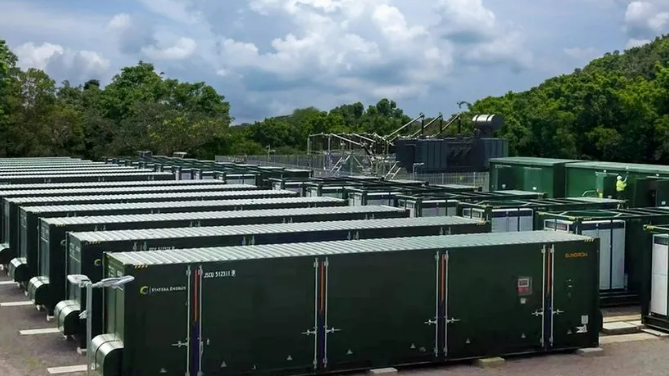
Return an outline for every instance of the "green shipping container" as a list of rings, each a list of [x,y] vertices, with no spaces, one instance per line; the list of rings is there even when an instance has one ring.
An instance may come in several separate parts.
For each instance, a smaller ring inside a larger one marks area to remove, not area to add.
[[[133,229],[223,226],[257,224],[355,220],[389,218],[408,218],[408,212],[403,209],[381,206],[347,207],[296,208],[263,210],[245,210],[235,211],[118,215],[73,217],[40,218],[40,213],[27,213],[29,226],[39,220],[39,230],[40,244],[38,248],[38,276],[31,279],[28,284],[28,296],[36,305],[45,308],[48,316],[52,315],[55,304],[66,298],[65,280],[66,240],[66,232],[101,231]]]
[[[578,160],[524,157],[491,158],[489,162],[490,170],[489,187],[490,191],[513,189],[541,192],[545,192],[549,198],[560,198],[565,197],[565,166]]]
[[[232,191],[257,190],[257,187],[249,185],[225,184],[224,182],[212,183],[204,184],[157,185],[157,184],[146,186],[122,186],[110,187],[102,186],[90,188],[50,189],[28,190],[12,190],[4,191],[0,190],[0,203],[4,198],[21,197],[46,197],[69,196],[98,196],[102,195],[152,193],[191,192],[224,191]],[[5,217],[4,210],[6,205],[0,205],[0,219]],[[0,241],[6,242],[6,236],[3,225]]]
[[[155,202],[192,200],[195,201],[272,198],[280,198],[295,197],[295,193],[290,191],[260,190],[231,191],[222,190],[215,192],[148,193],[141,194],[82,196],[32,197],[22,197],[2,199],[5,203],[5,210],[10,214],[6,218],[9,228],[8,242],[10,246],[7,252],[16,254],[15,258],[11,259],[8,265],[8,275],[15,281],[22,284],[27,283],[37,272],[38,222],[28,224],[27,214],[23,209],[29,206],[68,204]],[[254,188],[254,186],[243,186]],[[220,187],[227,187],[227,184]]]
[[[566,193],[570,196],[585,196],[619,198],[616,189],[616,177],[620,176],[628,179],[625,191],[621,197],[628,201],[628,207],[641,207],[664,206],[669,202],[669,166],[637,164],[631,164],[608,162],[579,162],[566,165]]]
[[[643,266],[643,254],[646,250],[651,248],[651,240],[644,230],[644,225],[656,225],[669,224],[669,211],[658,208],[637,208],[633,209],[566,211],[561,213],[555,212],[541,212],[537,213],[544,230],[568,232],[600,238],[600,280],[599,284],[601,301],[602,306],[608,306],[634,304],[639,302],[641,288],[644,277]]]
[[[601,321],[597,296],[597,239],[570,234],[538,231],[530,232],[400,238],[241,247],[208,248],[152,252],[109,253],[104,256],[106,277],[134,276],[134,280],[120,289],[106,289],[104,314],[105,334],[93,338],[91,350],[102,376],[143,376],[164,373],[177,375],[312,374],[527,353],[537,353],[597,346]]]
[[[602,209],[615,209],[623,207],[625,201],[610,199],[586,197],[578,197],[574,198],[552,199],[522,200],[489,200],[478,202],[458,202],[457,214],[464,217],[481,219],[491,222],[491,232],[531,231],[543,228],[537,221],[536,211],[556,211]]]
[[[22,196],[15,192],[42,191],[59,191],[67,189],[89,189],[129,187],[177,186],[189,186],[220,185],[226,183],[218,180],[206,181],[197,180],[191,181],[161,180],[156,181],[128,181],[106,182],[91,182],[40,184],[8,184],[0,185],[0,243],[6,243],[5,234],[5,227],[3,224],[4,216],[4,205],[2,205],[2,199],[11,195],[16,196]],[[0,244],[0,249],[7,248],[9,244]],[[10,194],[4,192],[12,192]]]
[[[489,231],[489,223],[457,217],[428,217],[426,218],[404,218],[275,224],[187,228],[107,231],[89,232],[72,232],[67,235],[68,259],[66,275],[83,274],[96,283],[103,277],[103,269],[100,267],[104,252],[121,252],[159,250],[200,247],[270,244],[360,239],[438,235],[468,233],[481,233]],[[86,334],[79,331],[82,326],[79,321],[79,303],[83,304],[79,287],[70,283],[68,289],[68,300],[59,302],[56,306],[54,313],[57,318],[58,326],[65,335],[72,333],[83,340]],[[93,335],[101,334],[101,321],[99,317],[93,319]],[[99,311],[101,307],[100,297],[94,294],[93,309]],[[84,347],[85,343],[79,345]]]

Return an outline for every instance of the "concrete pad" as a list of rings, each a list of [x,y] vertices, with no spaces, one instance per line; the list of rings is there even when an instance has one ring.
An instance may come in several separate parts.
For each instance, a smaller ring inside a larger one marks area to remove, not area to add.
[[[647,328],[642,328],[641,331],[645,333],[653,335],[660,338],[669,337],[669,333],[663,332],[658,330]]]
[[[634,334],[629,334],[609,336],[601,336],[599,339],[600,346],[615,343],[621,343],[638,341],[651,340],[657,340],[660,338],[653,335],[646,333],[632,333]]]
[[[5,307],[24,306],[32,305],[34,304],[30,301],[18,301],[16,302],[8,302],[0,303],[0,307]]]
[[[3,285],[11,285],[15,283],[14,281],[0,281],[0,286]]]
[[[586,348],[578,349],[576,352],[577,355],[585,357],[591,357],[600,356],[604,355],[604,350],[600,347],[596,347],[598,348]]]
[[[618,335],[634,333],[639,332],[640,328],[638,326],[630,324],[626,322],[612,322],[603,324],[602,333],[609,335]]]
[[[603,322],[605,323],[623,321],[630,321],[641,320],[641,315],[639,314],[634,314],[632,315],[623,315],[615,316],[603,317]]]
[[[83,365],[69,366],[59,367],[47,368],[47,372],[50,374],[62,374],[69,373],[82,372],[86,372],[87,368],[85,364]]]
[[[632,321],[625,321],[626,323],[640,327],[644,326],[641,320],[636,320]]]
[[[480,367],[481,368],[494,368],[499,367],[505,364],[505,359],[504,359],[500,357],[494,357],[492,358],[487,358],[477,359],[475,362],[476,366]]]
[[[379,369],[373,369],[369,371],[369,373],[374,375],[387,374],[395,374],[398,372],[397,369],[393,368],[383,368]]]
[[[22,335],[31,335],[48,334],[59,333],[60,331],[56,328],[45,328],[41,329],[37,329],[19,330],[19,334]]]

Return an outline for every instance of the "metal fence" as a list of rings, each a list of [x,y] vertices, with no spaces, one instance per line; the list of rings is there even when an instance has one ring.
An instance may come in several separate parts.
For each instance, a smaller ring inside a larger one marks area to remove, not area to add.
[[[369,175],[353,163],[348,163],[344,166],[335,174],[326,167],[334,163],[327,160],[327,156],[323,155],[248,155],[245,156],[216,156],[216,161],[235,161],[244,160],[248,163],[261,165],[291,168],[304,168],[313,169],[315,177],[345,176],[358,175]],[[412,179],[426,181],[432,184],[459,184],[477,186],[482,187],[484,191],[488,191],[489,178],[489,174],[485,172],[447,173],[434,173],[430,174],[417,172],[415,175],[401,171],[395,177],[395,179]]]

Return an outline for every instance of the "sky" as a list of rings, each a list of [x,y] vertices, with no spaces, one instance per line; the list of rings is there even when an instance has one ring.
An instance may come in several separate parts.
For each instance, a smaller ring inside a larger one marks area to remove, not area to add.
[[[236,123],[261,120],[265,117],[290,114],[293,109],[314,106],[325,111],[342,104],[360,101],[368,105],[384,98],[392,99],[412,118],[423,112],[428,118],[442,112],[447,116],[457,110],[456,103],[528,89],[553,76],[569,73],[604,53],[641,45],[669,31],[669,0],[215,0],[0,0],[0,39],[5,39],[19,58],[19,66],[43,69],[58,82],[66,79],[75,85],[96,78],[107,84],[122,67],[148,61],[168,77],[186,81],[204,81],[226,97]]]

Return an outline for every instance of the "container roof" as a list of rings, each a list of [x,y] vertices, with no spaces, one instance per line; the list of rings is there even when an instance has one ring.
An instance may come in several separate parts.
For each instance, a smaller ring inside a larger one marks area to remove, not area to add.
[[[624,163],[601,161],[588,161],[584,162],[572,163],[568,164],[568,168],[592,169],[622,171],[628,170],[634,172],[638,172],[652,174],[662,173],[663,174],[669,174],[669,166],[645,164]]]
[[[6,191],[0,191],[0,197],[4,197],[8,195],[19,196],[25,196],[46,194],[51,195],[86,193],[94,193],[98,192],[107,193],[127,193],[130,189],[133,193],[142,191],[153,192],[166,191],[164,192],[177,191],[187,189],[193,186],[183,185],[168,185],[164,186],[160,185],[155,186],[133,186],[111,187],[100,186],[91,188],[50,189],[22,190],[18,192],[14,190]],[[198,191],[223,191],[246,190],[256,189],[256,186],[244,184],[213,184],[209,185],[197,186]]]
[[[62,178],[73,177],[98,176],[107,178],[108,177],[133,175],[146,176],[174,176],[168,172],[143,172],[134,170],[130,170],[120,173],[107,173],[103,174],[97,173],[89,173],[55,174],[33,175],[0,175],[0,179],[5,180],[9,180],[28,179],[26,178],[35,179]]]
[[[566,159],[544,158],[536,157],[529,157],[518,156],[514,157],[492,158],[488,161],[496,163],[519,164],[531,165],[540,166],[551,166],[557,164],[567,163],[578,162],[578,160]]]
[[[164,186],[195,185],[226,185],[225,181],[214,179],[207,179],[205,180],[174,180],[134,181],[91,182],[74,182],[52,183],[13,184],[0,184],[0,191],[8,190],[12,191],[22,189],[31,190],[70,188],[74,187],[83,189],[87,188],[104,187],[116,187],[139,186]]]
[[[274,217],[331,214],[358,213],[365,213],[372,214],[394,212],[405,212],[407,209],[380,205],[362,206],[323,207],[307,208],[268,209],[256,210],[248,210],[213,212],[193,212],[177,213],[143,214],[110,215],[96,216],[68,217],[42,218],[43,223],[50,225],[63,226],[81,224],[100,224],[134,222],[148,222],[182,220],[197,220],[235,218]]]
[[[168,228],[103,231],[72,232],[69,234],[83,242],[92,242],[96,243],[108,241],[141,240],[196,237],[217,236],[226,236],[283,233],[299,233],[306,232],[348,230],[353,231],[362,230],[395,228],[399,229],[404,228],[428,226],[483,225],[484,221],[467,218],[451,216],[437,217],[373,219],[338,221],[308,222],[225,226]]]
[[[508,195],[535,195],[537,196],[543,194],[543,192],[533,191],[513,190],[498,190],[496,191],[491,192],[494,193],[500,193]]]
[[[109,199],[116,200],[134,200],[168,198],[183,198],[204,199],[209,198],[238,197],[242,198],[246,196],[262,195],[268,197],[280,197],[295,196],[297,192],[285,190],[259,190],[229,191],[224,190],[216,192],[208,192],[204,191],[198,192],[151,193],[137,194],[98,195],[84,196],[24,197],[14,197],[6,198],[6,200],[16,204],[33,203],[46,203],[69,202],[74,201],[76,202],[89,201],[93,202],[98,201],[104,201]]]
[[[479,249],[486,246],[510,246],[520,244],[535,244],[558,243],[580,241],[587,241],[593,238],[565,232],[549,231],[525,231],[520,232],[466,234],[456,235],[375,239],[283,244],[200,248],[157,251],[110,253],[109,257],[128,265],[147,265],[192,263],[216,261],[230,261],[273,258],[313,256],[324,256],[344,254],[422,250],[439,250],[459,248],[468,248]]]
[[[78,212],[102,210],[124,210],[136,208],[139,209],[154,209],[158,211],[162,208],[194,208],[201,207],[205,208],[214,206],[219,207],[236,207],[255,204],[270,204],[303,203],[327,203],[332,202],[345,203],[345,200],[331,197],[323,196],[325,197],[297,197],[250,199],[226,200],[186,201],[156,202],[120,203],[81,204],[67,205],[56,205],[34,206],[22,207],[21,210],[32,213],[65,212]]]

